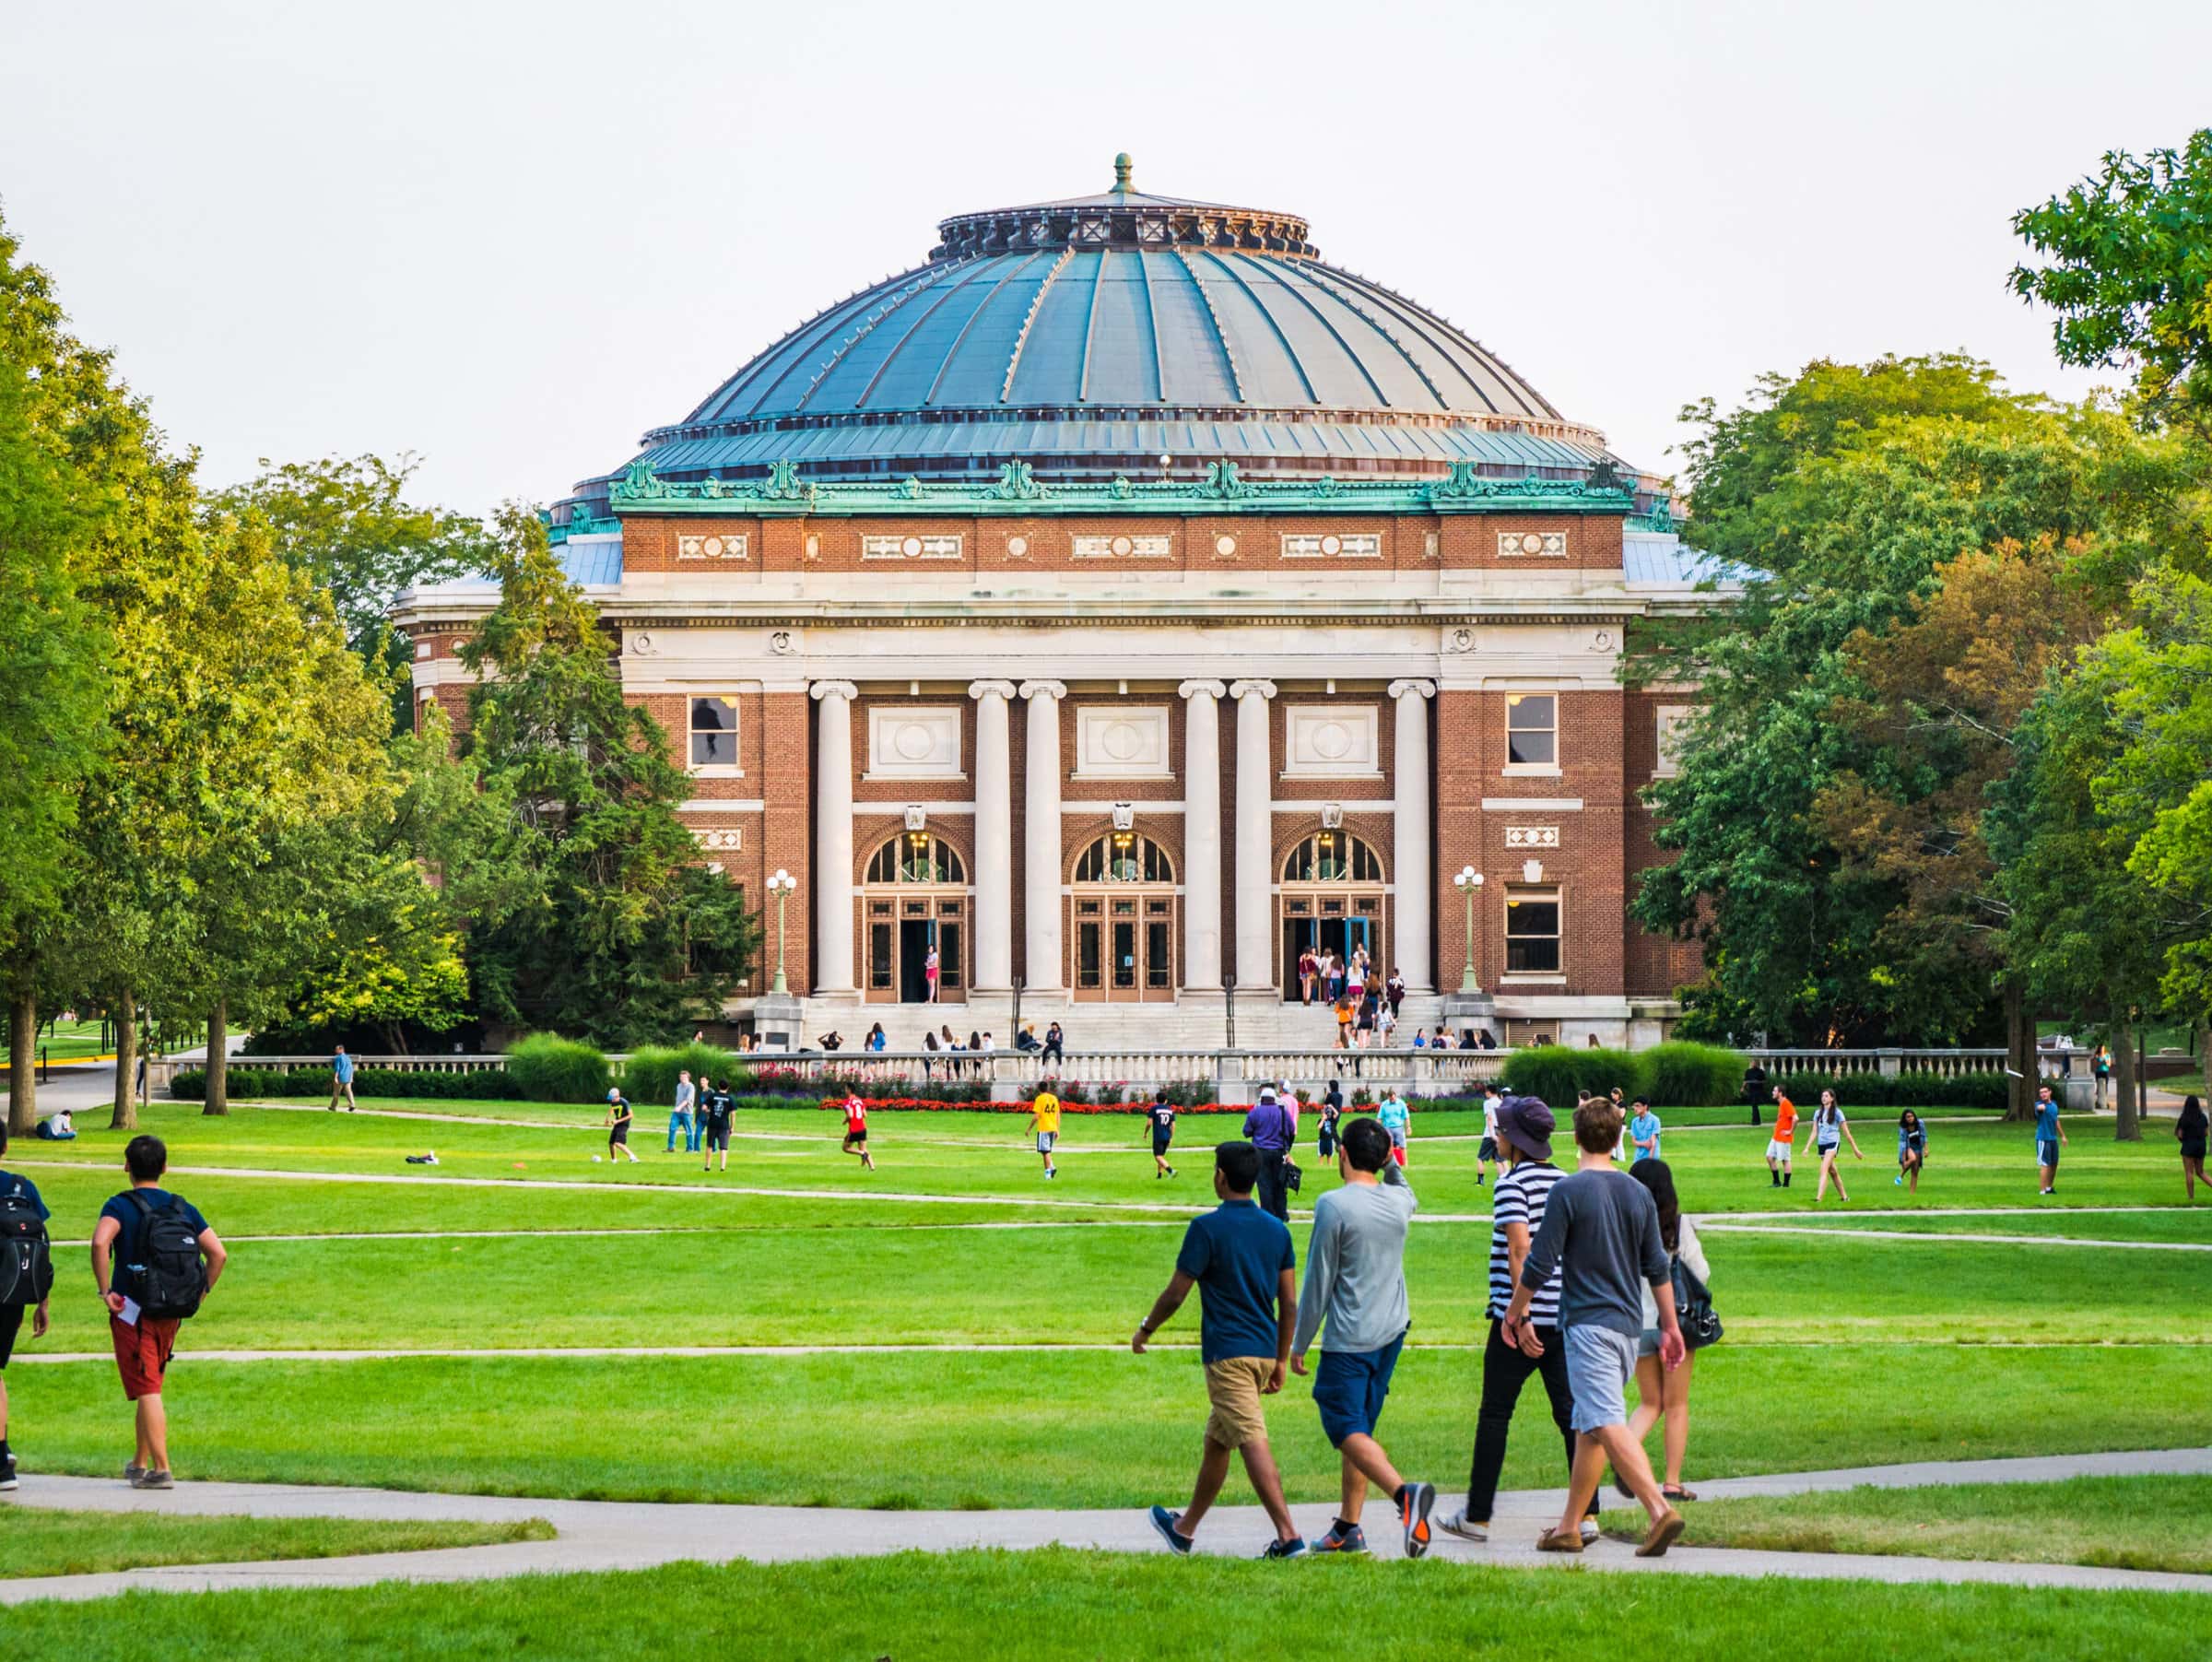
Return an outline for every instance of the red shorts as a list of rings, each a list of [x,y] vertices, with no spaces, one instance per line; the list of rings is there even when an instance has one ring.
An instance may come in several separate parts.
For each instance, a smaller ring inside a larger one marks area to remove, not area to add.
[[[126,1398],[134,1402],[145,1396],[161,1394],[164,1372],[171,1359],[181,1322],[178,1318],[158,1319],[142,1316],[135,1327],[111,1313],[111,1328],[114,1352]]]

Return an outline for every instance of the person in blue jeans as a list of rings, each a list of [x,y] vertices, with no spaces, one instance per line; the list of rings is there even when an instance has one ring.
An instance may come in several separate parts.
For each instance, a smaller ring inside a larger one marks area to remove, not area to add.
[[[674,1107],[670,1116],[665,1151],[675,1153],[679,1130],[684,1137],[686,1151],[698,1152],[701,1144],[696,1111],[697,1091],[688,1069],[679,1072]]]
[[[1406,1238],[1418,1202],[1392,1156],[1392,1142],[1376,1119],[1362,1117],[1348,1122],[1338,1139],[1337,1160],[1342,1186],[1318,1197],[1291,1356],[1291,1371],[1304,1377],[1307,1351],[1325,1323],[1326,1333],[1312,1393],[1325,1433],[1341,1458],[1341,1503],[1338,1515],[1312,1550],[1323,1553],[1360,1554],[1369,1550],[1359,1520],[1371,1480],[1391,1495],[1398,1510],[1406,1556],[1418,1558],[1430,1549],[1433,1485],[1403,1480],[1374,1434],[1410,1321],[1404,1271]]]

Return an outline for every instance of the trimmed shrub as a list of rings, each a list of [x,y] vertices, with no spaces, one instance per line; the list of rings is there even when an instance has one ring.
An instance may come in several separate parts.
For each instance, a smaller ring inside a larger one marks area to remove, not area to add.
[[[507,1072],[525,1100],[547,1102],[584,1102],[605,1098],[610,1083],[610,1068],[604,1053],[585,1043],[565,1040],[553,1033],[539,1033],[524,1038],[509,1051]]]
[[[1948,1077],[1924,1070],[1905,1070],[1891,1079],[1873,1069],[1857,1069],[1836,1075],[1810,1072],[1793,1072],[1774,1080],[1802,1110],[1808,1111],[1818,1102],[1820,1090],[1834,1090],[1844,1110],[1883,1108],[1946,1108],[2001,1112],[2007,1106],[2006,1077],[2000,1069],[1976,1070]]]
[[[355,1095],[364,1098],[434,1099],[471,1101],[511,1101],[522,1099],[521,1086],[504,1072],[489,1068],[468,1071],[406,1071],[386,1068],[362,1068],[356,1073]],[[276,1069],[232,1067],[228,1071],[229,1094],[234,1099],[329,1097],[332,1079],[328,1066],[315,1065]],[[170,1090],[173,1101],[205,1101],[206,1081],[204,1069],[182,1069],[174,1076]]]
[[[621,1083],[625,1094],[635,1103],[656,1103],[665,1108],[674,1102],[678,1071],[689,1071],[695,1084],[703,1078],[735,1079],[739,1067],[733,1053],[705,1043],[687,1043],[677,1047],[642,1046],[631,1053],[622,1071]]]
[[[1556,1108],[1572,1108],[1581,1079],[1575,1053],[1563,1045],[1548,1044],[1517,1049],[1507,1057],[1501,1074],[1505,1089],[1512,1094],[1536,1097]]]
[[[1644,1072],[1638,1055],[1624,1049],[1587,1047],[1571,1052],[1576,1061],[1576,1082],[1579,1089],[1594,1095],[1606,1095],[1618,1087],[1629,1100],[1643,1090]]]
[[[1668,1042],[1653,1047],[1638,1055],[1638,1084],[1632,1094],[1647,1095],[1655,1107],[1714,1107],[1742,1102],[1746,1060],[1738,1052],[1724,1047],[1684,1042]]]

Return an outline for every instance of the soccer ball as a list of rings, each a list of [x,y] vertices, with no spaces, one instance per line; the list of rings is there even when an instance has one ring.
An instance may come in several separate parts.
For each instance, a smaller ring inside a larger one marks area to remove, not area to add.
[[[593,1163],[601,1163],[603,1156],[595,1154],[592,1156]]]

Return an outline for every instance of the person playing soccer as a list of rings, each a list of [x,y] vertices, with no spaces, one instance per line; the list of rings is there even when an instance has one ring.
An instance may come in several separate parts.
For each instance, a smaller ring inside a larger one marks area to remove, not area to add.
[[[627,1158],[630,1163],[638,1163],[638,1158],[629,1146],[628,1138],[633,1116],[631,1105],[618,1089],[610,1089],[607,1097],[608,1161],[612,1161],[618,1154]]]
[[[1790,1184],[1794,1133],[1798,1112],[1779,1084],[1771,1088],[1771,1096],[1776,1111],[1772,1132],[1766,1148],[1766,1160],[1771,1174],[1771,1186],[1787,1188]]]
[[[712,1169],[718,1152],[721,1160],[721,1169],[726,1173],[735,1100],[725,1079],[719,1087],[706,1082],[703,1078],[700,1100],[700,1112],[704,1156],[701,1172]]]
[[[2054,1194],[2056,1173],[2060,1160],[2060,1144],[2069,1140],[2060,1120],[2059,1108],[2048,1083],[2037,1087],[2035,1105],[2035,1137],[2041,1196]]]
[[[842,1104],[847,1125],[841,1152],[857,1155],[865,1170],[874,1171],[876,1167],[869,1149],[866,1122],[866,1104],[855,1091],[850,1091]]]
[[[1043,1161],[1043,1174],[1048,1181],[1056,1177],[1053,1153],[1059,1132],[1061,1107],[1060,1100],[1048,1087],[1040,1090],[1033,1101],[1030,1127],[1035,1133],[1035,1146]]]
[[[1394,1089],[1378,1104],[1376,1118],[1390,1138],[1392,1160],[1402,1169],[1407,1165],[1410,1110],[1403,1095]]]
[[[1169,1101],[1166,1087],[1159,1087],[1147,1111],[1152,1152],[1156,1164],[1156,1179],[1174,1177],[1174,1169],[1168,1160],[1177,1110]]]

